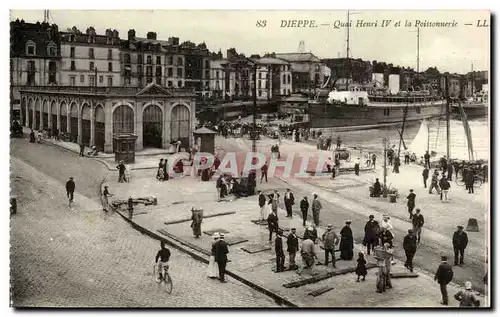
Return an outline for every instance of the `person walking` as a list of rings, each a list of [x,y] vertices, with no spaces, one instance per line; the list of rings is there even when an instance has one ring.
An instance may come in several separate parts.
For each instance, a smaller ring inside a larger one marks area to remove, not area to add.
[[[373,153],[371,161],[372,165],[372,169],[375,169],[376,165],[376,161],[377,157],[375,153],[374,155]]]
[[[289,255],[289,270],[293,270],[297,268],[296,262],[295,261],[296,255],[299,250],[299,245],[298,238],[296,234],[296,228],[291,228],[291,232],[287,237],[287,251]]]
[[[367,250],[367,255],[370,255],[370,252],[375,250],[374,249],[376,245],[377,247],[378,243],[378,230],[380,229],[377,222],[375,221],[374,220],[374,215],[369,215],[369,219],[366,223],[364,228],[365,234],[363,242],[363,245],[365,245]]]
[[[267,197],[269,197],[269,202],[267,203],[271,205],[272,212],[274,212],[277,218],[278,214],[278,208],[279,200],[280,194],[279,196],[278,190],[275,189],[273,194],[271,194]]]
[[[414,234],[412,229],[408,229],[408,234],[404,237],[403,244],[403,248],[405,252],[406,257],[406,261],[404,265],[408,270],[413,273],[413,258],[416,252],[417,248],[417,239]]]
[[[312,208],[314,224],[317,226],[319,225],[320,221],[320,212],[322,208],[322,206],[318,198],[318,194],[314,194],[314,198],[312,202]]]
[[[304,227],[306,226],[307,214],[308,216],[309,203],[307,199],[307,196],[304,196],[300,203],[300,208],[302,213],[303,221],[303,225]]]
[[[69,177],[69,179],[66,183],[66,186],[67,198],[69,198],[69,202],[72,203],[74,198],[75,184],[73,177]]]
[[[438,185],[438,175],[440,174],[436,174],[436,172],[432,175],[431,184],[429,188],[429,194],[432,194],[433,189],[435,188],[438,194],[442,193],[441,192]]]
[[[354,245],[352,229],[350,227],[351,223],[350,219],[345,222],[345,226],[341,229],[340,234],[341,238],[340,243],[340,259],[349,261],[353,259],[354,255],[353,251],[354,247]]]
[[[450,183],[446,177],[444,172],[440,181],[441,195],[440,197],[442,202],[447,202],[448,200],[448,196],[449,190],[451,186]]]
[[[268,182],[267,172],[268,174],[268,166],[266,161],[263,166],[261,168],[261,178],[260,183],[264,182],[263,181],[264,178],[266,183]]]
[[[448,305],[448,300],[447,285],[452,281],[454,273],[452,267],[447,262],[447,257],[442,255],[441,260],[442,261],[437,270],[435,275],[434,280],[438,282],[440,286],[440,290],[442,295],[442,299],[441,304],[444,305]]]
[[[416,212],[412,219],[413,231],[417,239],[417,244],[420,244],[422,228],[424,224],[424,218],[422,214],[421,215],[421,211],[418,207],[416,210]]]
[[[227,260],[227,255],[229,252],[228,245],[224,240],[224,235],[225,234],[221,233],[220,234],[219,240],[213,245],[215,260],[217,263],[219,271],[219,278],[222,284],[223,283],[227,283],[225,276]]]
[[[84,151],[85,153],[85,146],[82,140],[81,142],[80,140],[79,145],[79,155],[80,157],[84,157],[85,156]]]
[[[103,194],[103,209],[106,213],[108,210],[109,206],[109,202],[108,197],[114,196],[113,195],[109,193],[108,186],[106,186],[108,185],[104,186],[104,190],[102,196]]]
[[[356,270],[357,279],[356,282],[359,282],[360,280],[360,276],[364,276],[363,277],[362,281],[365,281],[365,278],[367,274],[367,270],[366,266],[367,262],[364,256],[364,253],[359,251],[358,256]]]
[[[279,227],[278,224],[278,218],[274,212],[272,211],[270,211],[267,218],[269,234],[269,242],[273,241],[272,240],[272,234],[273,232],[277,232]]]
[[[464,252],[467,246],[468,242],[468,238],[467,233],[463,230],[463,226],[459,225],[458,227],[457,225],[457,231],[454,232],[452,241],[453,245],[454,253],[454,264],[455,266],[464,264]],[[460,255],[460,260],[459,258]]]
[[[214,246],[217,242],[218,241],[220,236],[218,232],[217,232],[212,235],[213,241],[212,240],[210,251],[211,249],[211,254],[209,259],[209,263],[207,269],[207,275],[208,277],[213,279],[218,277],[218,265],[216,261],[215,260],[215,251]]]
[[[427,180],[429,176],[429,170],[426,165],[425,167],[424,165],[424,168],[422,174],[424,186],[424,188],[427,188]]]
[[[125,172],[126,168],[124,164],[124,160],[120,161],[116,168],[118,169],[119,173],[119,177],[118,182],[121,183],[125,181]]]
[[[292,212],[292,207],[294,204],[294,196],[292,192],[287,187],[286,192],[284,198],[284,202],[287,214],[286,218],[287,217],[292,218],[293,213]]]
[[[277,233],[275,240],[275,244],[276,262],[276,269],[275,271],[276,273],[285,271],[284,270],[285,256],[283,249],[283,243],[282,236],[283,232],[280,228],[279,230],[278,228]]]
[[[336,233],[332,230],[332,226],[333,225],[329,224],[327,226],[327,230],[323,233],[322,238],[324,246],[325,255],[325,259],[324,266],[328,266],[329,256],[331,253],[333,267],[336,268],[336,266],[335,261],[336,263],[335,254],[335,247],[339,242],[339,238]]]
[[[407,206],[409,215],[409,219],[411,220],[413,216],[413,210],[415,207],[415,203],[416,195],[413,190],[414,189],[410,189],[410,192],[408,196],[407,197]]]
[[[478,297],[473,293],[472,288],[472,284],[470,281],[466,281],[465,286],[465,290],[461,290],[454,295],[455,299],[460,302],[459,307],[479,307],[480,305],[480,301]]]
[[[424,156],[424,160],[425,160],[424,166],[425,166],[430,169],[431,168],[430,163],[430,155],[428,151],[427,150]]]
[[[192,219],[191,227],[195,238],[199,238],[201,235],[201,228],[203,217],[203,209],[201,208],[194,208],[193,206],[191,210],[192,214],[191,221]]]

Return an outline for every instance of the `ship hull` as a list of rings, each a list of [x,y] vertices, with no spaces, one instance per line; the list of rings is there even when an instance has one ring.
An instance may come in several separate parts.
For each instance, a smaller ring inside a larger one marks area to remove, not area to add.
[[[488,106],[483,104],[479,104],[475,105],[462,105],[464,111],[467,116],[467,118],[474,118],[487,117],[488,115]],[[460,113],[459,106],[455,105],[452,105],[451,109],[453,114],[456,116],[460,116]]]
[[[445,115],[445,102],[432,104],[408,104],[410,105],[403,104],[399,105],[387,104],[362,106],[354,105],[343,105],[339,106],[328,104],[313,104],[309,106],[309,116],[311,128],[335,128],[339,130],[351,130],[375,128],[394,125],[402,123],[405,119],[405,112],[407,107],[406,122],[419,121],[425,119],[438,118]]]

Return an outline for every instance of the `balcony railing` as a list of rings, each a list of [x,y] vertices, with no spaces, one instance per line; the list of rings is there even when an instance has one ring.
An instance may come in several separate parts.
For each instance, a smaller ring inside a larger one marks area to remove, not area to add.
[[[145,87],[106,87],[84,86],[31,86],[29,87],[24,87],[19,91],[30,92],[43,92],[66,93],[95,94],[99,95],[104,94],[135,95]],[[173,94],[178,93],[193,93],[195,92],[194,88],[170,88],[162,87]]]

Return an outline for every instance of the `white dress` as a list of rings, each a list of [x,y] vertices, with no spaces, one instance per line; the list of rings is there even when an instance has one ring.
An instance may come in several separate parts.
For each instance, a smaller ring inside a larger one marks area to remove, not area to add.
[[[207,270],[207,276],[210,278],[214,278],[219,277],[218,264],[219,263],[215,262],[215,258],[213,254],[212,254],[209,259],[209,262]],[[211,245],[211,250],[213,246],[218,240],[214,240]]]

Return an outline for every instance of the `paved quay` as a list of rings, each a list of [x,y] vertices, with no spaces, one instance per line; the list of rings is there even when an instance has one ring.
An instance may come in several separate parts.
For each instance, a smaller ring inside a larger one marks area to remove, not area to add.
[[[250,221],[258,218],[260,211],[257,205],[256,196],[229,201],[217,202],[214,181],[204,182],[188,177],[161,182],[155,181],[153,172],[149,175],[142,177],[135,176],[131,183],[117,183],[113,180],[109,182],[110,189],[115,195],[114,199],[125,199],[129,197],[154,196],[158,198],[158,206],[136,207],[133,222],[137,225],[162,237],[162,232],[166,233],[165,238],[173,237],[185,246],[189,246],[200,255],[207,259],[212,237],[204,233],[200,239],[194,239],[189,221],[171,224],[165,224],[188,219],[191,213],[190,209],[194,206],[203,206],[205,216],[225,212],[236,212],[229,215],[207,218],[203,220],[202,231],[207,231],[225,229],[228,243],[239,242],[230,246],[229,262],[227,267],[229,271],[286,299],[300,307],[402,307],[406,306],[439,307],[439,287],[433,280],[433,272],[417,270],[419,278],[393,279],[394,288],[385,294],[379,294],[375,292],[376,269],[370,269],[366,282],[356,283],[354,273],[340,275],[315,283],[296,288],[286,288],[282,285],[309,277],[305,272],[300,276],[292,270],[277,274],[273,272],[275,265],[274,246],[269,244],[267,228]],[[286,218],[284,210],[279,208],[280,227],[287,229],[295,226],[300,237],[303,232],[301,217]],[[270,180],[270,182],[258,187],[268,193],[274,188],[284,191],[283,183],[278,180]],[[322,287],[332,285],[334,289],[316,297],[307,294]],[[356,256],[353,261],[338,261],[338,268],[355,267]],[[319,261],[325,261],[320,241],[316,247]],[[402,262],[396,261],[393,272],[405,272]],[[320,265],[316,267],[318,273],[333,271],[331,267],[326,268]],[[339,231],[344,222],[339,220],[333,223],[335,232]],[[242,249],[253,247],[262,251],[251,254]],[[449,294],[458,291],[458,286],[454,284],[449,286]],[[362,247],[357,242],[354,249],[356,255]],[[368,257],[368,262],[374,262],[373,258]],[[450,305],[454,305],[454,300],[450,298]],[[319,229],[319,236],[323,231],[322,226]],[[486,298],[482,297],[482,301],[483,306]],[[297,256],[297,262],[302,263]]]

